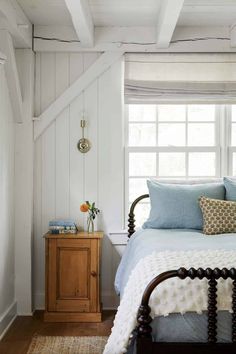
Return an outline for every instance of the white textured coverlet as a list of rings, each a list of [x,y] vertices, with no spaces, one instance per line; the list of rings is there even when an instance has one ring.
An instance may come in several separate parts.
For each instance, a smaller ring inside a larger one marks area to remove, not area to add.
[[[157,275],[168,270],[176,270],[182,266],[188,269],[192,267],[197,268],[201,267],[205,269],[208,267],[213,268],[217,267],[221,269],[225,267],[229,269],[236,266],[236,251],[214,250],[203,250],[201,251],[181,251],[175,252],[171,251],[159,252],[155,252],[140,260],[132,272],[125,288],[124,294],[117,312],[111,334],[105,347],[104,354],[120,354],[126,352],[130,334],[137,324],[136,318],[142,295],[149,282]],[[171,313],[177,313],[194,312],[201,313],[207,309],[207,292],[208,288],[206,279],[201,280],[197,279],[193,280],[189,278],[182,280],[178,278],[171,278],[160,284],[153,292],[149,304],[152,310],[151,314],[152,318],[163,315],[166,316]],[[218,279],[218,310],[226,310],[231,311],[232,299],[232,279]]]

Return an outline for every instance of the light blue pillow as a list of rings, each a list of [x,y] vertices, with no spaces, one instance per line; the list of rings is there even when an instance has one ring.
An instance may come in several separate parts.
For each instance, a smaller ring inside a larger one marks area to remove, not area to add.
[[[198,203],[199,196],[205,196],[211,198],[224,200],[225,194],[224,183],[211,183],[190,185],[184,184],[165,184],[148,180],[147,182],[151,203],[151,211],[148,220],[143,224],[143,228],[156,228],[160,229],[175,228],[202,229],[203,223],[202,213]]]
[[[224,177],[223,182],[224,180],[224,184],[226,191],[226,200],[235,201],[236,201],[236,178],[230,177]]]

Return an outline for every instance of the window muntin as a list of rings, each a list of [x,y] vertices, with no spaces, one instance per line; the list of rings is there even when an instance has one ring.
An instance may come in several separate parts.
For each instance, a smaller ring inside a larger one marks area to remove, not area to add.
[[[236,105],[232,105],[228,111],[229,112],[228,114],[230,118],[230,127],[229,131],[230,141],[229,146],[230,144],[229,153],[229,170],[231,175],[236,175]]]

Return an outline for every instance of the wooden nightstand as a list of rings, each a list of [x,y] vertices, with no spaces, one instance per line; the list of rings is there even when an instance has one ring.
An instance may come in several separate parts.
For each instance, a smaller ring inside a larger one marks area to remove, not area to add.
[[[46,245],[45,249],[46,253],[46,284],[45,309],[44,320],[50,322],[101,322],[100,285],[100,263],[101,241],[104,233],[100,232],[88,233],[84,232],[80,232],[76,234],[61,234],[55,235],[48,233],[45,236]]]

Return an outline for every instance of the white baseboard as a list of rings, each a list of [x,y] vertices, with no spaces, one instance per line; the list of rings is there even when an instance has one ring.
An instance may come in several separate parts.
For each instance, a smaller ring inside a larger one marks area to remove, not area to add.
[[[107,292],[103,292],[102,295],[102,299],[103,309],[106,310],[116,310],[119,305],[119,297],[114,294],[115,293]]]
[[[119,297],[110,292],[104,292],[103,291],[102,296],[103,309],[107,310],[116,309],[118,309],[117,308],[119,304]],[[44,310],[45,308],[45,298],[44,293],[36,293],[34,297],[34,304],[35,310]]]
[[[17,310],[17,316],[25,316],[30,317],[28,316],[33,316],[34,312],[33,311],[31,312],[18,312]]]
[[[34,296],[34,309],[37,310],[44,310],[45,308],[45,294],[43,293],[35,293]]]
[[[0,340],[1,340],[8,330],[15,319],[17,315],[17,303],[15,300],[8,308],[0,317]]]

